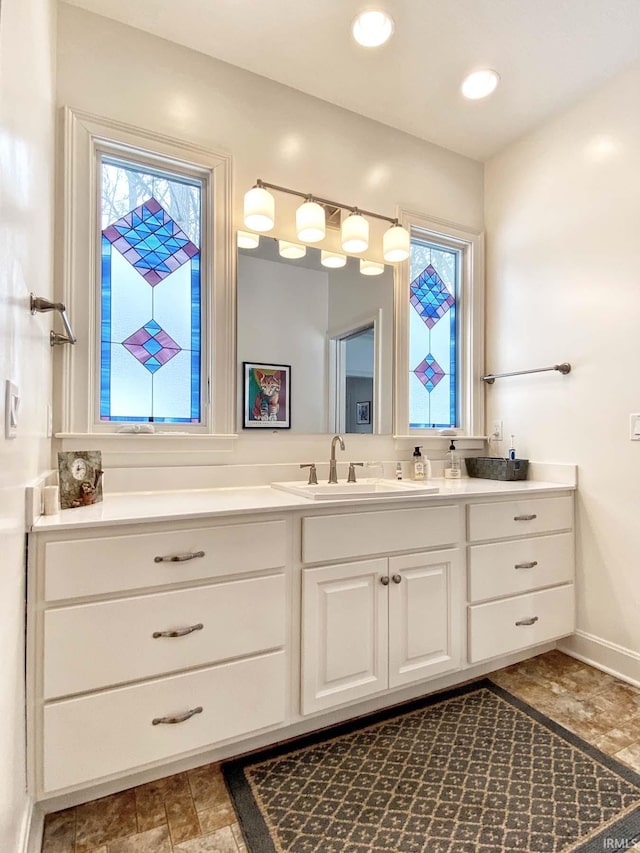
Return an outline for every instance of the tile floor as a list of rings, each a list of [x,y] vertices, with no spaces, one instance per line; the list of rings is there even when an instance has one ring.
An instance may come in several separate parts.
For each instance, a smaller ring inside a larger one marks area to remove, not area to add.
[[[246,850],[218,765],[208,765],[47,816],[42,853],[241,853]],[[555,650],[494,673],[491,677],[497,683],[600,749],[640,772],[640,691]],[[640,850],[639,843],[632,849]]]

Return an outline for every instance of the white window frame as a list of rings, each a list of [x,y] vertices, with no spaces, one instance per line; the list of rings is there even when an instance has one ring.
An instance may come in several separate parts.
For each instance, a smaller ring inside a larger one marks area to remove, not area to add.
[[[399,212],[399,221],[409,232],[418,231],[423,238],[460,251],[460,286],[457,309],[458,371],[458,407],[460,419],[458,434],[465,437],[481,437],[484,431],[484,387],[480,378],[484,371],[484,237],[482,232],[425,216],[415,211],[403,210]],[[394,434],[396,438],[418,436],[423,440],[438,437],[438,429],[426,428],[409,428],[409,309],[410,260],[397,266],[395,281],[395,381]]]
[[[186,440],[193,436],[230,436],[234,431],[235,401],[235,262],[231,229],[231,156],[115,121],[63,108],[64,150],[60,245],[56,292],[65,305],[78,341],[75,346],[56,347],[54,367],[54,398],[56,402],[56,437],[111,436],[123,425],[120,421],[100,422],[97,405],[99,390],[99,276],[100,253],[97,237],[100,231],[99,166],[102,153],[167,170],[199,177],[204,180],[202,197],[203,221],[207,229],[201,265],[202,323],[202,418],[200,424],[158,424],[156,429],[166,435],[179,432]]]

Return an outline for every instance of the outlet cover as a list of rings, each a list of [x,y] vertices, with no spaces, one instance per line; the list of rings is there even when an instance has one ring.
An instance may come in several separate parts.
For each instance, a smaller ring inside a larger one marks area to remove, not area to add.
[[[498,441],[503,441],[503,424],[502,420],[494,420],[492,424],[491,438]]]

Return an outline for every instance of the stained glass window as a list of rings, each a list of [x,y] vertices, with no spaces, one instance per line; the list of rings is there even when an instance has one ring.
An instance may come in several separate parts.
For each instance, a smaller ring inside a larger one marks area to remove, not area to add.
[[[409,356],[409,420],[411,428],[443,428],[457,426],[459,422],[457,386],[457,294],[459,290],[460,251],[424,240],[412,235],[410,263]]]
[[[202,182],[104,156],[101,161],[101,184],[100,367],[99,413],[101,421],[201,423],[201,246]]]

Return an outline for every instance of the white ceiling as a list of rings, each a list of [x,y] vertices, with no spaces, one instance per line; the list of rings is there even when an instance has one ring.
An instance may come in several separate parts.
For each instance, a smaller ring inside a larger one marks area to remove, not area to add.
[[[396,20],[396,32],[388,45],[370,50],[354,44],[350,34],[350,22],[364,4],[357,0],[134,0],[69,0],[76,5],[197,50],[481,161],[640,57],[640,0],[374,0],[363,7],[385,8]],[[458,92],[463,76],[478,67],[492,67],[501,74],[501,86],[485,101],[467,101]]]

